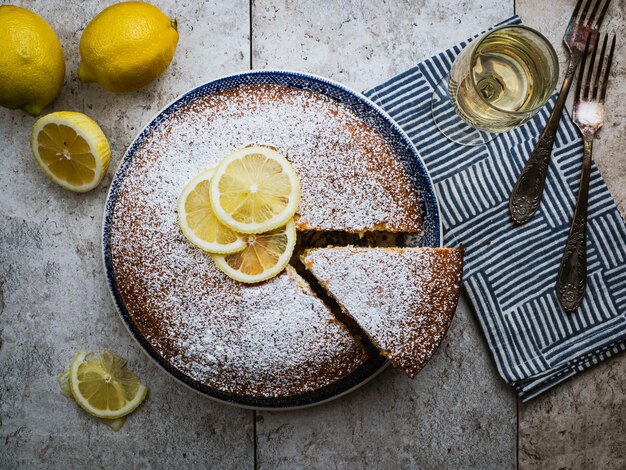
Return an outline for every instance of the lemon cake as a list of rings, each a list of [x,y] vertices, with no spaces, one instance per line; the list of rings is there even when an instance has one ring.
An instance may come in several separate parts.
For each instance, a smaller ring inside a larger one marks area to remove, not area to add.
[[[353,319],[378,348],[381,354],[389,358],[393,364],[403,370],[412,379],[430,358],[441,342],[450,324],[458,302],[461,286],[463,262],[463,249],[429,248],[377,248],[333,247],[306,250],[301,255],[301,260],[328,293],[337,301],[344,313]]]
[[[243,147],[257,145],[273,147],[291,162],[301,181],[301,202],[295,218],[298,231],[330,231],[359,234],[380,230],[403,234],[423,231],[419,201],[409,175],[383,136],[344,106],[320,93],[276,85],[254,85],[237,87],[194,100],[166,116],[146,133],[118,185],[110,222],[110,253],[115,282],[130,321],[163,363],[199,384],[215,391],[251,397],[281,397],[301,395],[339,382],[369,364],[367,354],[291,267],[268,282],[246,285],[231,279],[217,269],[210,256],[187,241],[177,223],[177,199],[188,181],[201,172],[216,165],[222,158]]]

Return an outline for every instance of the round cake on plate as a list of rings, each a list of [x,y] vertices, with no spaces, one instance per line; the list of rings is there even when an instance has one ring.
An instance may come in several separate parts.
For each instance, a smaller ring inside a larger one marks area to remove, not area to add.
[[[386,361],[361,344],[318,296],[297,261],[272,280],[252,285],[240,284],[217,269],[208,254],[188,243],[177,224],[177,200],[186,182],[200,172],[216,165],[226,154],[250,145],[272,146],[290,161],[302,181],[301,202],[295,220],[302,239],[315,239],[315,233],[358,237],[376,232],[419,236],[424,229],[422,206],[415,180],[393,146],[399,145],[347,106],[319,91],[270,83],[234,86],[175,103],[142,133],[121,163],[106,204],[104,242],[105,262],[113,294],[126,324],[145,349],[174,376],[210,396],[233,403],[254,406],[296,406],[314,403],[343,393],[373,375]]]

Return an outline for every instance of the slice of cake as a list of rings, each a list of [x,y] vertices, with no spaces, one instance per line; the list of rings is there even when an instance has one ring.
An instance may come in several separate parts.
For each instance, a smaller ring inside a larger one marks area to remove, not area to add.
[[[374,248],[332,247],[306,250],[301,256],[303,263],[341,307],[345,314],[351,317],[378,348],[381,354],[389,358],[394,365],[402,369],[412,379],[430,358],[441,342],[449,326],[457,305],[461,286],[463,262],[463,248],[454,249],[438,248]]]

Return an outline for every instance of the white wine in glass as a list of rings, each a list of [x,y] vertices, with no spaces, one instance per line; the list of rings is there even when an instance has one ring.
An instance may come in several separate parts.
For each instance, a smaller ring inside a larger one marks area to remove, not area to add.
[[[494,29],[472,43],[462,51],[454,63],[447,78],[447,95],[458,116],[464,121],[460,123],[448,117],[443,118],[437,114],[433,103],[433,115],[440,130],[452,140],[469,145],[481,145],[494,138],[496,133],[505,132],[522,124],[536,114],[549,98],[558,80],[558,58],[550,43],[539,33],[527,27],[516,25]]]

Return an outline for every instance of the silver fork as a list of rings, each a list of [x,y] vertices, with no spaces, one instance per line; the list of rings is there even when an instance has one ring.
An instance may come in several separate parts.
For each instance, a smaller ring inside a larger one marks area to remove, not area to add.
[[[594,71],[595,60],[599,42],[599,34],[594,34],[587,41],[576,90],[573,119],[583,137],[583,161],[578,194],[572,222],[561,262],[557,279],[557,298],[564,310],[570,312],[576,309],[584,297],[586,286],[586,247],[587,213],[589,186],[592,157],[592,144],[596,134],[603,125],[605,96],[615,47],[615,35],[613,37],[604,75],[603,68],[608,39],[608,35],[605,35],[597,66]],[[595,42],[584,84],[585,65],[588,49],[592,40]]]
[[[606,0],[597,19],[596,15],[603,0],[587,0],[579,16],[583,0],[578,0],[563,38],[564,45],[569,52],[569,61],[565,76],[560,92],[548,121],[533,151],[521,173],[512,191],[509,202],[509,211],[513,220],[520,224],[527,222],[539,208],[550,160],[552,150],[563,108],[568,95],[574,74],[580,62],[586,42],[591,35],[598,33],[611,0]],[[594,2],[593,8],[589,14],[592,1]]]

